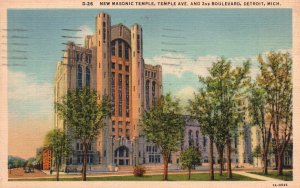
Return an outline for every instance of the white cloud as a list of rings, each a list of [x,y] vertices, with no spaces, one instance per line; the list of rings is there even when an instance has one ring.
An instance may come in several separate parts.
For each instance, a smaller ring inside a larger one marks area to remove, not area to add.
[[[94,33],[92,29],[86,25],[83,25],[81,26],[77,29],[82,30],[75,33],[76,38],[77,37],[79,37],[81,38],[77,38],[75,41],[76,44],[82,44],[83,47],[84,45],[84,41],[86,36],[89,35],[93,35],[93,33]]]
[[[221,58],[220,56],[213,55],[199,56],[198,58],[194,59],[184,54],[167,53],[162,55],[151,58],[145,58],[145,62],[149,64],[158,64],[162,65],[163,74],[171,74],[175,75],[179,78],[186,72],[190,72],[196,75],[207,76],[208,74],[208,68],[211,67],[212,63],[215,62]],[[242,66],[243,62],[250,60],[251,64],[250,72],[250,76],[254,79],[259,72],[257,58],[257,54],[256,56],[242,57],[224,57],[228,60],[231,61],[233,66]],[[292,49],[279,49],[275,52],[281,51],[282,52],[288,52],[292,54]],[[269,52],[264,52],[262,54],[264,58]]]
[[[211,55],[201,56],[196,59],[193,59],[184,55],[185,54],[176,54],[168,53],[160,56],[156,56],[150,59],[145,59],[146,63],[153,64],[158,64],[162,65],[163,73],[164,74],[173,74],[180,78],[185,72],[191,72],[195,74],[196,75],[207,76],[208,74],[208,68],[212,66],[212,63],[217,62],[221,57],[215,55]],[[253,63],[256,62],[256,57],[235,57],[233,58],[227,58],[227,60],[231,61],[233,66],[241,66],[243,62],[249,60]]]
[[[179,90],[178,91],[175,95],[177,97],[181,99],[183,103],[184,102],[187,102],[188,99],[192,99],[194,95],[194,92],[196,92],[196,88],[191,86],[187,86]]]
[[[9,100],[20,101],[42,101],[46,100],[47,101],[52,100],[53,94],[53,85],[54,84],[45,82],[43,83],[39,83],[35,81],[35,80],[24,73],[22,72],[9,71],[8,76],[8,98]]]
[[[207,68],[211,66],[211,63],[216,61],[219,57],[211,55],[203,56],[196,58],[198,59],[193,59],[183,54],[177,54],[167,53],[165,54],[160,56],[156,56],[150,59],[145,59],[145,62],[149,64],[158,64],[162,65],[163,73],[164,74],[173,74],[177,76],[177,77],[181,77],[184,72],[191,72],[197,75],[201,74],[202,75],[204,76],[208,74]]]

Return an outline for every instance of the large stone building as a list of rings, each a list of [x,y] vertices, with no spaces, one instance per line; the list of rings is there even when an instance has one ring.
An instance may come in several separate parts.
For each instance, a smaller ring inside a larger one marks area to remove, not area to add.
[[[114,165],[130,165],[137,164],[141,155],[138,150],[139,146],[139,116],[146,110],[150,108],[153,104],[162,95],[162,70],[160,65],[152,66],[144,63],[143,54],[143,32],[141,26],[136,24],[129,28],[121,24],[115,25],[111,25],[111,19],[109,15],[105,13],[101,13],[96,16],[96,30],[94,34],[85,38],[85,47],[79,47],[73,42],[68,42],[65,51],[63,60],[58,62],[55,77],[55,102],[59,102],[66,94],[68,90],[72,90],[88,86],[96,90],[100,100],[106,95],[110,98],[113,106],[111,118],[106,120],[107,125],[101,132],[91,146],[89,146],[88,163],[103,168],[112,169]],[[81,164],[83,159],[82,154],[82,144],[75,140],[72,143],[75,151],[65,163],[69,166]],[[67,129],[64,123],[55,110],[55,124],[57,128]]]

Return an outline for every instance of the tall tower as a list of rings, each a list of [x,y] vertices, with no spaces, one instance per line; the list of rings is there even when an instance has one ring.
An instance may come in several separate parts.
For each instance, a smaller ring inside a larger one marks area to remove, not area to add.
[[[96,39],[96,69],[96,90],[100,101],[106,96],[110,96],[110,79],[111,71],[110,58],[111,60],[110,53],[110,47],[111,35],[110,31],[111,23],[110,16],[105,13],[99,13],[96,18],[96,33],[95,31]],[[109,146],[110,142],[108,140],[109,135],[111,135],[111,124],[108,117],[106,121],[108,126],[105,126],[101,131],[97,139],[97,149],[102,157],[99,161],[103,164],[108,164],[109,162],[107,159],[111,158],[112,153],[107,151],[111,146]]]
[[[139,133],[139,127],[138,125],[140,116],[144,110],[143,106],[144,102],[144,72],[143,47],[142,49],[143,44],[142,37],[143,39],[142,33],[142,29],[140,25],[136,24],[131,27],[131,37],[132,59],[132,93],[132,102],[131,111],[132,109],[131,118],[132,121],[131,126],[132,124],[131,133],[132,139],[134,139],[138,137]]]

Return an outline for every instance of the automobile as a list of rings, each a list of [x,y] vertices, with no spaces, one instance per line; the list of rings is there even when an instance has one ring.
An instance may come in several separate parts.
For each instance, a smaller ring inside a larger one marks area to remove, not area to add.
[[[24,173],[31,173],[31,169],[29,167],[25,167],[24,171],[26,172]]]

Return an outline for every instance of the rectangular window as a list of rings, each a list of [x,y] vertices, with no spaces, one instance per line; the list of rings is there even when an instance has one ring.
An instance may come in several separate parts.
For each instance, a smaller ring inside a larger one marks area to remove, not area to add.
[[[103,41],[105,44],[106,40],[106,24],[107,23],[103,22]]]
[[[126,126],[129,126],[130,124],[130,122],[126,122]]]
[[[122,127],[122,121],[118,121],[118,126],[121,127]]]
[[[112,63],[112,69],[115,69],[115,63]]]
[[[122,128],[117,129],[119,130],[119,133],[122,133]]]
[[[82,159],[83,159],[81,155],[77,155],[77,164],[82,164]]]
[[[137,38],[137,53],[140,53],[140,35],[138,33]]]
[[[111,42],[111,50],[112,56],[115,56],[115,41]]]
[[[122,58],[122,41],[120,38],[118,41],[118,57]]]
[[[118,115],[121,116],[122,116],[122,74],[118,74]]]
[[[112,105],[111,103],[112,107],[112,114],[114,117],[115,113],[115,74],[116,73],[112,72],[111,81],[111,93],[112,93],[111,98],[112,102],[111,100]]]
[[[125,89],[126,89],[125,93],[126,97],[125,95],[126,99],[126,117],[129,117],[129,75],[126,75],[125,80],[126,83],[124,84],[126,84]]]
[[[118,70],[121,71],[122,69],[122,64],[119,64],[118,66]]]
[[[128,60],[129,60],[129,46],[126,42],[125,47],[125,59]]]
[[[112,124],[112,126],[115,126],[115,121],[113,119]]]
[[[112,133],[116,132],[115,131],[115,128],[112,128]]]
[[[128,72],[129,72],[129,65],[126,65],[125,67],[125,71]]]
[[[93,156],[92,155],[88,155],[88,156],[87,160],[88,164],[92,164],[93,162]]]

